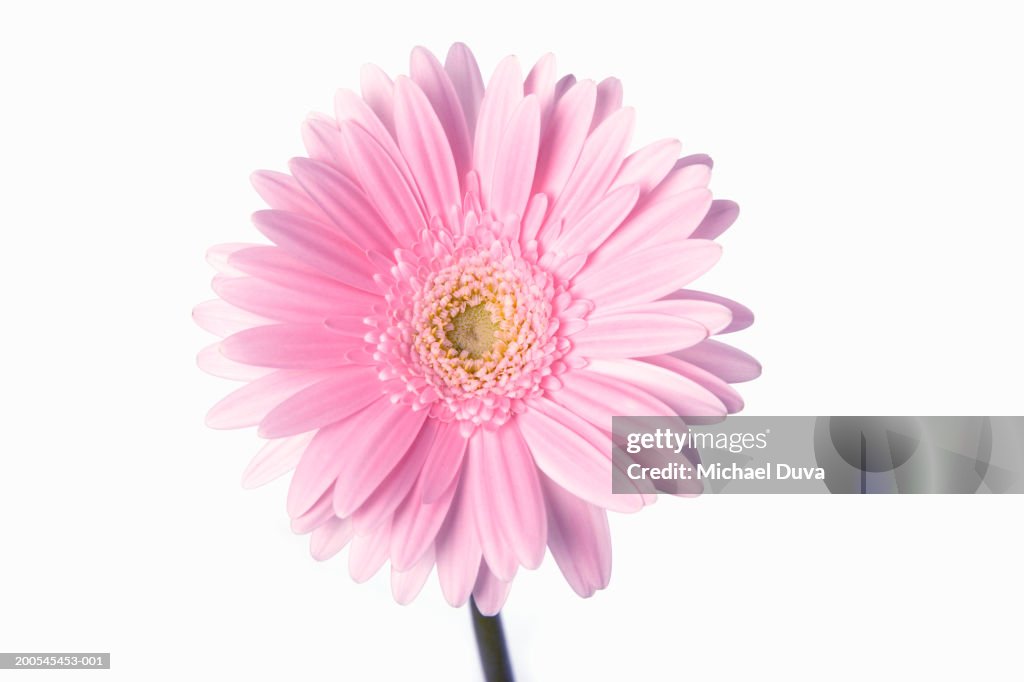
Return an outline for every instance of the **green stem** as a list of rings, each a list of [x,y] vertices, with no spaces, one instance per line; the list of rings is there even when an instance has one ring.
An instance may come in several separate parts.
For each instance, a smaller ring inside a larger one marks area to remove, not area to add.
[[[484,675],[487,682],[513,682],[514,678],[512,672],[510,660],[501,621],[499,614],[492,617],[484,616],[479,610],[474,600],[470,598],[470,605],[473,627]]]

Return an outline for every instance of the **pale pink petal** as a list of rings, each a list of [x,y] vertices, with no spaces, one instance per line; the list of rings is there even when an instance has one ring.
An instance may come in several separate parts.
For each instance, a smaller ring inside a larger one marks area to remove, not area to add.
[[[404,178],[399,168],[381,145],[364,129],[351,121],[342,124],[342,136],[353,159],[360,169],[359,181],[388,227],[401,244],[413,243],[420,231],[427,226],[419,204],[418,193]]]
[[[364,534],[386,519],[391,517],[396,509],[406,498],[416,482],[418,476],[422,476],[424,461],[439,447],[439,434],[449,429],[452,423],[443,423],[433,419],[427,419],[408,451],[384,480],[355,512],[352,517],[354,525],[359,532]]]
[[[372,64],[364,64],[360,73],[360,86],[363,99],[392,137],[395,138],[394,103],[394,96],[393,83],[387,74],[377,66]]]
[[[221,352],[230,359],[243,363],[282,369],[324,369],[348,364],[345,359],[345,352],[362,345],[360,340],[333,332],[321,325],[279,324],[246,329],[224,339],[221,345]]]
[[[330,376],[301,390],[279,404],[262,419],[259,426],[259,435],[266,438],[278,438],[302,433],[323,427],[338,421],[360,410],[384,394],[383,386],[374,368],[350,366],[333,369]]]
[[[243,364],[228,359],[220,351],[220,343],[218,342],[205,347],[197,354],[196,361],[200,369],[214,376],[222,378],[240,381],[252,381],[270,373],[272,369]]]
[[[639,188],[635,184],[611,191],[575,224],[564,228],[550,246],[552,250],[575,254],[588,253],[597,245],[602,243],[621,223],[634,207],[639,197]]]
[[[540,146],[535,174],[534,191],[546,194],[552,203],[559,197],[569,177],[576,165],[586,139],[596,100],[596,87],[593,81],[585,80],[573,86],[555,105]]]
[[[471,168],[472,156],[472,141],[463,108],[451,79],[435,56],[425,48],[417,47],[412,51],[410,67],[410,76],[423,91],[437,115],[446,134],[456,169],[457,178],[462,181]]]
[[[712,202],[711,193],[702,187],[654,202],[648,201],[627,220],[592,254],[591,261],[594,265],[614,262],[639,249],[671,241],[677,242],[690,237],[706,214]]]
[[[489,192],[491,208],[501,220],[510,215],[523,216],[531,192],[538,150],[540,131],[540,111],[536,95],[529,95],[521,101],[504,131],[498,150],[492,185]]]
[[[397,78],[395,86],[395,107],[396,133],[400,149],[416,179],[429,216],[446,216],[449,210],[460,203],[459,181],[451,148],[444,130],[428,99],[419,87],[410,79],[404,76]]]
[[[382,300],[381,294],[356,289],[307,266],[301,261],[287,254],[283,249],[273,246],[258,246],[236,252],[230,256],[231,265],[251,276],[259,278],[288,289],[322,297],[333,310],[334,315],[357,315],[364,316],[369,313],[372,306]]]
[[[652,189],[648,197],[649,201],[656,202],[671,196],[696,189],[707,188],[711,178],[711,168],[709,159],[703,164],[704,157],[685,157],[676,161],[672,169],[660,183]]]
[[[538,100],[542,124],[542,129],[550,114],[555,100],[556,68],[555,56],[551,53],[547,53],[540,58],[528,74],[524,82],[524,91],[525,95],[536,94]]]
[[[438,423],[436,439],[423,466],[421,475],[422,497],[424,503],[431,503],[447,491],[451,483],[459,472],[466,452],[467,438],[461,433],[457,421]]]
[[[204,302],[196,306],[192,312],[193,321],[200,327],[206,331],[221,337],[226,337],[246,329],[257,326],[270,324],[274,321],[243,310],[219,299]]]
[[[632,184],[638,184],[643,194],[650,192],[657,184],[661,182],[670,171],[677,158],[681,148],[681,144],[678,140],[670,139],[664,139],[650,144],[629,155],[624,161],[611,185],[611,189]]]
[[[255,244],[239,243],[227,243],[216,245],[207,250],[206,259],[209,264],[214,267],[218,274],[225,276],[240,276],[242,273],[229,263],[231,255],[239,251],[256,246]]]
[[[448,512],[457,487],[457,481],[453,481],[448,490],[437,499],[428,504],[422,503],[422,489],[417,485],[395,512],[392,529],[392,538],[390,551],[392,564],[396,569],[402,571],[409,570],[433,544],[439,530]]]
[[[313,530],[310,537],[310,554],[316,561],[324,561],[334,556],[354,538],[354,529],[351,520],[339,518],[335,516]]]
[[[761,375],[761,365],[757,360],[742,351],[726,344],[711,340],[707,340],[697,346],[673,353],[675,357],[707,370],[727,382],[734,383],[749,381]]]
[[[270,208],[301,214],[317,220],[322,220],[326,218],[320,208],[310,198],[295,179],[291,175],[272,171],[260,170],[254,172],[250,177],[251,184]]]
[[[276,479],[282,475],[294,469],[312,438],[312,434],[303,434],[292,437],[272,440],[266,443],[248,465],[242,476],[242,487],[248,489],[259,487]]]
[[[594,265],[588,263],[573,282],[573,290],[576,295],[589,299],[598,306],[625,305],[656,300],[688,284],[712,267],[718,260],[721,254],[721,248],[717,243],[703,240],[687,240],[632,252],[618,261]]]
[[[500,63],[487,86],[480,108],[479,118],[475,133],[473,167],[479,173],[484,203],[488,206],[490,199],[489,192],[493,185],[499,148],[503,134],[523,96],[523,82],[519,61],[513,56],[508,56]]]
[[[693,364],[669,355],[660,355],[642,358],[646,362],[667,369],[700,385],[715,395],[722,403],[730,414],[740,411],[745,406],[739,393],[726,382],[715,375]]]
[[[449,514],[438,534],[435,542],[438,577],[445,598],[453,606],[461,606],[466,603],[472,591],[477,575],[482,554],[474,522],[473,503],[468,492],[469,486],[464,476],[449,510]]]
[[[612,432],[612,416],[617,415],[633,415],[670,417],[676,414],[672,408],[649,393],[642,390],[627,380],[594,372],[578,371],[568,373],[564,376],[562,389],[553,393],[551,399],[560,404],[607,433]]]
[[[494,616],[499,612],[506,600],[511,587],[511,583],[500,580],[482,562],[477,580],[473,590],[473,598],[481,614],[488,616]]]
[[[544,557],[546,534],[546,512],[536,466],[529,448],[513,420],[494,430],[484,429],[479,430],[481,453],[477,460],[480,470],[480,482],[488,499],[491,512],[502,537],[509,544],[519,563],[530,569],[538,567]]]
[[[590,319],[587,328],[574,335],[572,340],[575,352],[587,357],[628,358],[654,355],[692,346],[708,337],[708,329],[698,322],[685,318],[657,313],[639,312],[621,312]]]
[[[731,323],[715,333],[724,334],[739,331],[748,327],[753,323],[753,313],[745,306],[727,298],[700,291],[688,289],[682,289],[676,292],[672,292],[663,298],[670,300],[704,301],[720,305],[730,310],[731,314]]]
[[[732,321],[732,311],[727,307],[715,302],[690,299],[675,299],[667,298],[662,300],[607,309],[599,308],[592,313],[589,319],[595,321],[603,317],[612,317],[624,314],[632,314],[636,313],[666,315],[684,318],[697,322],[707,329],[712,335],[722,332]]]
[[[253,214],[253,221],[257,228],[272,241],[295,257],[326,274],[350,286],[370,292],[378,291],[372,277],[374,269],[366,258],[362,249],[336,231],[319,222],[295,214],[274,210],[262,210]]]
[[[542,480],[548,505],[548,543],[555,561],[573,590],[582,597],[589,597],[597,590],[607,586],[611,576],[611,537],[606,512],[581,500],[563,489],[548,478],[543,476]]]
[[[728,229],[735,221],[739,214],[739,208],[736,203],[726,200],[714,200],[711,205],[705,217],[691,236],[698,239],[715,239]]]
[[[560,405],[545,398],[531,400],[530,409],[516,417],[516,422],[532,452],[538,467],[555,482],[579,497],[603,508],[625,512],[634,511],[643,506],[643,500],[637,495],[612,493],[612,447],[610,438],[588,422]]]
[[[332,315],[337,314],[337,310],[332,304],[331,298],[297,291],[279,286],[260,278],[248,277],[238,278],[214,278],[213,289],[226,302],[269,320],[302,324],[319,324]]]
[[[324,376],[324,372],[283,370],[273,372],[233,391],[211,408],[206,417],[207,426],[218,429],[243,428],[256,425],[279,403]]]
[[[308,119],[302,126],[302,136],[304,145],[310,158],[331,166],[349,175],[356,172],[345,148],[336,123],[319,119]]]
[[[353,580],[358,583],[365,582],[374,576],[384,564],[388,557],[388,550],[390,542],[390,520],[380,525],[368,535],[353,537],[349,551],[349,571]]]
[[[486,479],[488,468],[484,459],[493,456],[493,452],[487,452],[483,429],[477,429],[470,438],[464,471],[473,505],[473,514],[476,524],[476,533],[485,562],[502,580],[512,580],[518,567],[517,558],[510,544],[502,534],[501,525],[502,521],[490,498],[489,483]]]
[[[593,372],[617,378],[640,388],[666,404],[678,415],[713,417],[725,416],[727,411],[721,401],[712,393],[695,382],[672,371],[636,360],[601,360],[592,360],[583,372]]]
[[[396,602],[402,605],[407,605],[413,601],[422,589],[433,568],[435,562],[434,549],[432,544],[415,564],[406,571],[399,571],[392,566],[391,579],[392,593]]]
[[[444,67],[451,80],[462,107],[470,140],[474,135],[479,111],[484,92],[484,83],[476,61],[472,53],[464,43],[454,43],[447,54]]]
[[[328,522],[331,518],[335,518],[332,507],[332,500],[333,490],[330,486],[310,508],[298,515],[293,517],[290,524],[293,534],[306,534]]]
[[[414,411],[403,405],[392,405],[386,397],[372,404],[365,410],[330,428],[342,426],[342,432],[351,434],[345,448],[352,454],[341,457],[338,466],[334,500],[335,510],[339,516],[349,516],[360,506],[406,454],[423,424],[426,414],[426,410]],[[374,420],[361,426],[355,425],[353,421],[364,422]]]
[[[300,158],[292,160],[290,167],[296,178],[334,226],[347,238],[363,249],[374,249],[384,252],[389,252],[399,245],[372,204],[356,183],[330,166],[314,161]]]
[[[621,82],[618,78],[610,77],[600,82],[597,87],[597,96],[595,110],[590,130],[594,130],[610,116],[622,107],[623,93]]]
[[[568,224],[575,222],[606,192],[619,169],[624,158],[632,133],[635,115],[631,108],[619,109],[600,125],[585,141],[577,164],[566,182],[565,187],[552,207],[549,220],[563,220]]]

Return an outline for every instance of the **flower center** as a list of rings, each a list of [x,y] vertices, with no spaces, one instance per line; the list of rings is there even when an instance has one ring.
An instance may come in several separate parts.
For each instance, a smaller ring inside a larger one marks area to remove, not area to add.
[[[484,303],[466,307],[451,320],[451,329],[446,330],[446,336],[458,352],[467,352],[470,358],[478,359],[493,348],[496,337],[497,326],[490,312]]]

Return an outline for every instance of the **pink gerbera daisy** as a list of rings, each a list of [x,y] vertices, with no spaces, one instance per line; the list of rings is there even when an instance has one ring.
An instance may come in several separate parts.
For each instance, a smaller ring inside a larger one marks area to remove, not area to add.
[[[343,89],[336,97],[336,117],[314,116],[302,128],[309,157],[292,160],[289,174],[259,171],[252,180],[270,208],[253,215],[254,224],[274,245],[229,244],[212,249],[217,299],[198,305],[196,322],[223,339],[199,353],[199,366],[215,375],[248,382],[212,408],[207,420],[215,429],[255,426],[267,441],[245,473],[244,485],[256,486],[294,469],[286,504],[295,532],[311,534],[311,555],[324,560],[348,545],[351,577],[363,582],[390,560],[394,596],[402,604],[415,598],[435,564],[444,596],[455,606],[473,597],[484,614],[498,612],[519,567],[536,568],[549,548],[571,587],[585,597],[607,585],[612,567],[607,511],[632,512],[655,500],[650,494],[612,494],[611,415],[724,415],[743,406],[729,383],[751,379],[760,371],[752,357],[708,337],[748,326],[750,311],[729,300],[684,288],[718,261],[721,248],[713,241],[738,215],[735,203],[713,200],[707,187],[712,165],[706,156],[679,157],[680,143],[663,139],[629,154],[635,112],[621,106],[620,83],[556,77],[553,57],[544,56],[524,78],[514,56],[502,61],[485,87],[473,55],[456,43],[443,65],[426,49],[413,50],[409,75],[393,80],[371,65],[362,72],[362,97]]]

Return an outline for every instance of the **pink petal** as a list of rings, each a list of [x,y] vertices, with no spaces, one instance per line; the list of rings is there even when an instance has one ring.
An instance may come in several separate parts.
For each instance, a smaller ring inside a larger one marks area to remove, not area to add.
[[[237,243],[225,243],[216,245],[207,250],[206,257],[207,262],[214,267],[218,274],[226,276],[238,276],[242,274],[234,267],[229,262],[231,255],[239,251],[256,246],[255,244]]]
[[[429,504],[446,492],[460,470],[467,447],[467,438],[463,436],[456,421],[436,423],[437,436],[430,449],[429,455],[423,465],[423,469],[420,475],[423,502]]]
[[[334,315],[355,315],[366,316],[374,305],[383,299],[380,294],[353,288],[325,275],[286,253],[283,249],[275,246],[258,246],[236,252],[230,256],[231,265],[247,274],[288,289],[321,297],[330,305]]]
[[[481,614],[488,616],[494,616],[499,612],[506,600],[512,583],[502,581],[491,572],[486,565],[482,563],[479,572],[477,580],[473,590],[473,598]]]
[[[310,539],[310,554],[316,561],[324,561],[334,556],[351,541],[354,536],[354,529],[350,519],[345,519],[333,517],[312,531]]]
[[[530,94],[521,101],[512,116],[503,134],[498,150],[492,184],[489,192],[491,209],[502,219],[510,215],[523,216],[531,192],[538,151],[540,131],[540,112],[537,97]]]
[[[488,206],[490,200],[489,191],[493,187],[498,153],[503,134],[523,96],[523,80],[518,60],[513,56],[504,58],[495,71],[485,91],[480,107],[479,119],[475,134],[473,167],[479,174],[484,203]]]
[[[204,330],[221,337],[225,337],[253,327],[270,324],[274,321],[240,309],[220,299],[216,299],[201,303],[194,308],[192,312],[193,321]]]
[[[445,70],[449,76],[460,102],[465,119],[469,136],[473,139],[481,103],[485,89],[481,74],[476,61],[472,53],[464,43],[454,43],[450,48],[445,61]]]
[[[547,53],[538,60],[527,76],[524,82],[524,91],[525,95],[536,94],[539,104],[542,126],[547,120],[551,113],[555,97],[556,67],[555,56],[551,53]]]
[[[422,589],[435,563],[434,549],[432,545],[412,567],[405,571],[399,571],[392,567],[391,578],[392,593],[396,602],[402,605],[406,605],[412,602]]]
[[[328,522],[331,518],[335,518],[332,507],[332,501],[333,489],[329,487],[310,508],[297,516],[293,517],[290,525],[294,534],[306,534]]]
[[[733,224],[739,215],[739,207],[736,203],[726,200],[714,200],[707,214],[691,236],[698,239],[715,239]]]
[[[618,78],[610,77],[600,82],[597,87],[597,96],[594,116],[590,128],[592,132],[610,116],[622,107],[623,93],[621,82]]]
[[[701,291],[686,289],[668,294],[664,299],[673,300],[704,301],[720,305],[731,310],[731,323],[715,333],[724,334],[742,330],[750,326],[753,322],[753,313],[746,307],[730,299]]]
[[[411,52],[410,75],[413,80],[423,91],[437,115],[446,134],[456,169],[457,178],[461,181],[471,169],[472,149],[472,142],[461,102],[451,79],[435,56],[425,48],[417,47]]]
[[[335,511],[340,516],[349,516],[360,506],[406,454],[421,428],[426,417],[426,410],[414,411],[403,405],[391,405],[389,398],[381,398],[364,410],[329,428],[341,427],[341,432],[350,435],[345,447],[352,454],[340,457],[334,499]]]
[[[528,569],[539,567],[544,555],[547,535],[544,501],[536,466],[529,448],[515,423],[511,421],[495,430],[482,429],[478,431],[481,442],[481,456],[478,460],[481,482],[502,537],[507,541],[519,562]]]
[[[250,177],[251,184],[270,208],[301,214],[316,220],[322,220],[326,217],[320,208],[310,198],[292,176],[282,173],[271,171],[260,170],[253,173]]]
[[[447,216],[450,208],[460,203],[459,183],[452,151],[445,132],[427,97],[413,81],[404,76],[397,79],[395,87],[395,107],[396,133],[400,149],[408,163],[424,200],[429,216]]]
[[[611,539],[606,512],[577,498],[560,487],[545,476],[542,480],[548,505],[548,543],[556,563],[575,592],[585,598],[608,585],[611,573]]]
[[[444,524],[438,533],[435,543],[439,583],[446,599],[452,606],[461,607],[468,599],[472,591],[477,575],[482,555],[474,521],[473,504],[468,491],[469,485],[463,477]]]
[[[619,306],[656,300],[688,284],[712,267],[721,256],[721,248],[717,243],[703,240],[686,240],[632,252],[617,261],[599,264],[588,263],[573,282],[572,289],[575,295],[588,299],[598,306]]]
[[[251,277],[229,278],[220,277],[213,280],[213,289],[225,301],[239,308],[273,321],[303,324],[320,324],[328,317],[337,312],[330,298],[291,290],[260,279]]]
[[[372,279],[374,269],[365,256],[363,250],[336,231],[322,224],[299,215],[275,210],[262,210],[253,214],[253,222],[259,230],[280,247],[308,265],[350,286],[370,292],[376,292],[377,288]]]
[[[709,371],[729,383],[736,383],[749,381],[761,375],[761,367],[758,361],[749,355],[731,346],[710,339],[691,348],[675,352],[673,356]]]
[[[616,358],[649,356],[689,347],[707,338],[709,332],[701,323],[686,318],[657,313],[639,312],[622,312],[589,319],[587,328],[574,335],[572,340],[575,352],[585,357],[599,357]]]
[[[612,183],[611,189],[632,184],[638,184],[643,194],[650,192],[657,184],[661,182],[670,171],[677,158],[681,148],[681,144],[678,140],[670,139],[665,139],[650,144],[629,155],[623,162],[618,173]]]
[[[342,124],[342,136],[355,163],[360,170],[359,179],[364,190],[391,231],[401,244],[412,244],[426,225],[418,200],[418,193],[405,179],[399,168],[381,145],[363,128],[352,122]]]
[[[258,367],[235,362],[225,357],[220,351],[220,343],[218,342],[203,348],[197,355],[196,362],[200,369],[214,376],[227,379],[242,381],[252,381],[266,375],[274,370],[268,368]]]
[[[592,313],[590,319],[596,320],[606,316],[612,316],[637,313],[667,315],[689,319],[702,325],[712,334],[719,333],[732,322],[732,311],[727,307],[718,303],[691,299],[666,299],[645,303],[639,303],[610,309],[600,308]]]
[[[575,224],[565,227],[551,245],[549,249],[574,254],[587,253],[606,239],[621,223],[634,207],[639,197],[639,188],[635,184],[611,191]]]
[[[330,166],[314,161],[299,158],[292,160],[290,167],[297,180],[341,234],[363,249],[374,249],[384,252],[389,252],[399,245],[369,200],[356,183]]]
[[[258,424],[266,414],[282,401],[324,376],[324,372],[283,370],[273,372],[234,391],[222,399],[211,408],[206,417],[207,426],[217,429],[244,428]]]
[[[352,540],[349,552],[349,572],[354,581],[358,583],[366,582],[376,574],[387,560],[390,541],[390,521],[380,525],[371,533],[365,536],[357,536]]]
[[[395,512],[392,528],[391,553],[392,565],[399,571],[409,570],[432,545],[448,512],[457,487],[457,482],[453,481],[448,490],[436,500],[429,504],[422,503],[422,491],[418,484]]]
[[[309,157],[314,160],[331,166],[347,174],[352,174],[356,170],[347,154],[336,123],[332,120],[328,121],[316,119],[308,119],[303,125],[301,130],[303,142]]]
[[[717,417],[725,416],[726,408],[715,395],[695,382],[672,371],[636,360],[601,360],[592,360],[583,372],[593,372],[616,378],[636,386],[668,405],[676,414],[686,417],[696,416]]]
[[[673,409],[649,393],[624,379],[587,371],[575,371],[562,375],[563,387],[552,394],[552,399],[605,432],[612,433],[612,414],[623,415],[655,416],[668,417],[675,416]]]
[[[389,76],[375,64],[364,64],[360,73],[360,85],[363,99],[392,137],[395,137],[394,104],[394,93],[393,84]]]
[[[578,220],[606,192],[620,167],[630,140],[634,123],[634,112],[630,107],[616,112],[600,125],[585,141],[577,164],[551,209],[549,220],[565,220],[568,225]]]
[[[472,500],[473,514],[476,524],[476,533],[485,562],[502,580],[512,580],[518,568],[517,558],[510,544],[502,534],[502,520],[491,499],[486,458],[495,456],[493,452],[488,451],[483,429],[477,429],[469,440],[467,456],[464,466],[464,476],[468,477],[469,494]]]
[[[693,364],[669,355],[659,355],[642,359],[646,362],[667,369],[691,380],[708,390],[720,400],[730,414],[742,410],[744,403],[738,392],[717,376]]]
[[[612,465],[611,440],[596,427],[562,406],[545,398],[530,400],[530,409],[516,417],[516,421],[541,471],[572,494],[601,507],[617,511],[634,511],[643,506],[643,500],[638,495],[612,494]]]
[[[535,175],[534,191],[547,194],[550,203],[559,197],[578,160],[586,139],[596,100],[596,85],[591,81],[582,81],[574,86],[556,103],[540,147]]]
[[[710,192],[703,187],[653,202],[648,201],[640,208],[593,253],[590,261],[595,264],[614,262],[639,249],[670,241],[679,241],[691,236],[706,214],[712,201]]]
[[[378,398],[383,394],[383,384],[379,379],[375,368],[350,366],[335,369],[330,376],[301,390],[279,404],[264,417],[259,426],[259,435],[266,438],[278,438],[302,433],[323,427],[338,421],[360,410]]]
[[[227,337],[221,344],[221,352],[230,359],[243,363],[282,369],[325,369],[348,364],[345,359],[346,351],[363,346],[361,340],[333,332],[321,325],[279,324],[247,329]]]
[[[312,438],[312,434],[304,434],[297,436],[273,440],[266,443],[248,465],[242,476],[242,488],[252,489],[266,484],[294,469]]]
[[[424,462],[433,451],[439,437],[439,432],[447,430],[451,423],[443,423],[435,419],[427,419],[415,440],[405,455],[383,481],[354,513],[352,517],[356,528],[361,533],[366,533],[387,518],[392,517],[395,510],[405,500],[422,471]]]

